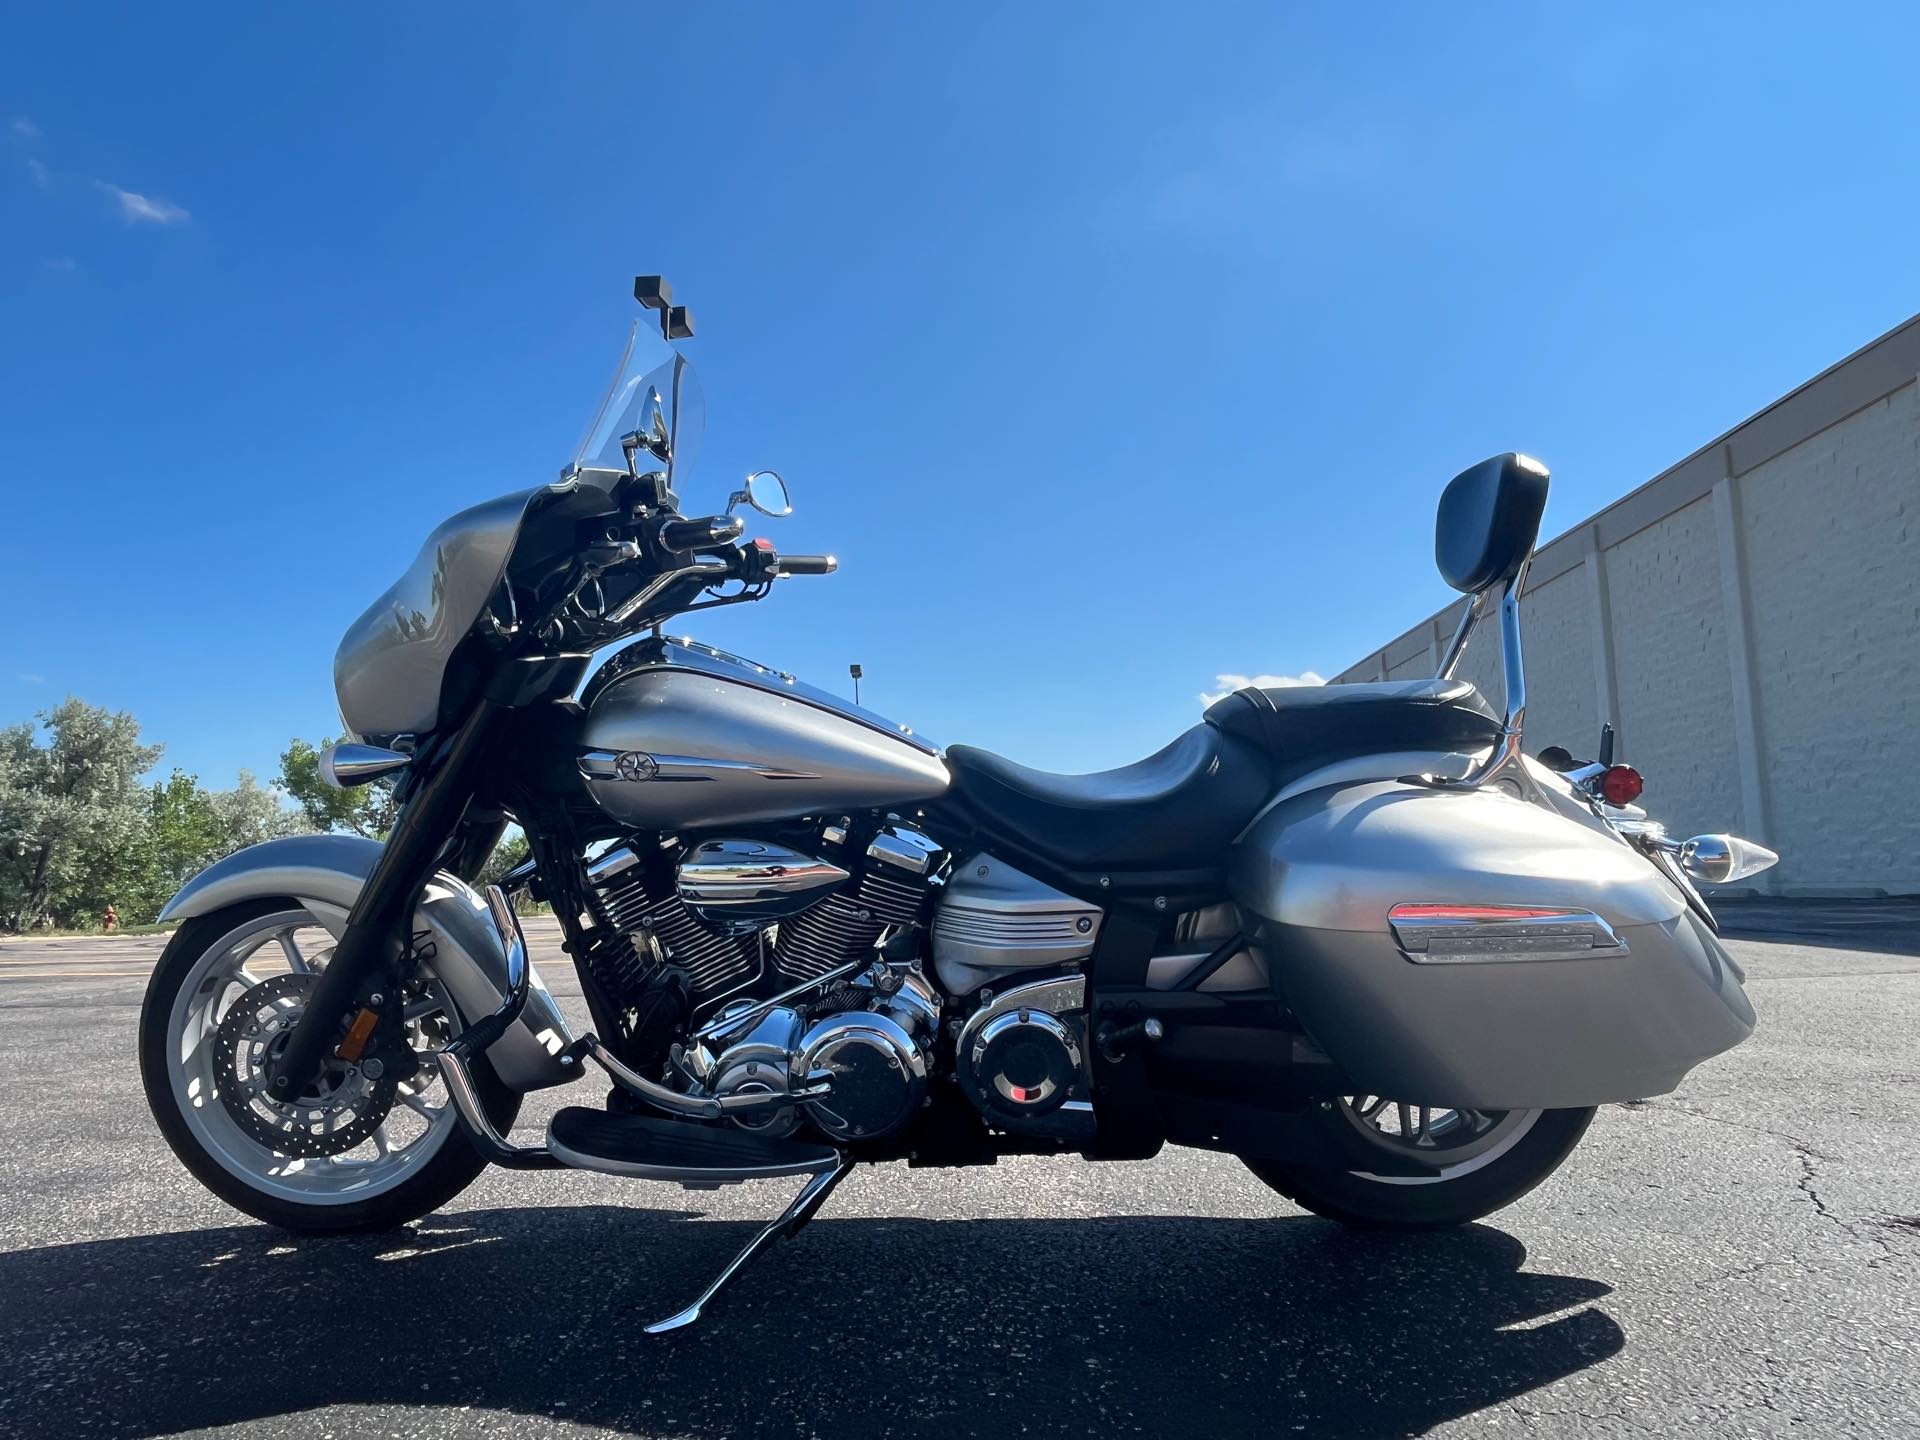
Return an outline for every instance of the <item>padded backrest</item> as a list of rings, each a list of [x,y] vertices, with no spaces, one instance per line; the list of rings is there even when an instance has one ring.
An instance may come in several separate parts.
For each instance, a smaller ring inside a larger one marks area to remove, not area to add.
[[[1530,554],[1535,543],[1549,487],[1549,472],[1540,462],[1522,454],[1510,453],[1486,460],[1458,475],[1447,486],[1439,502],[1436,531],[1436,561],[1443,579],[1456,590],[1470,594],[1510,581]]]

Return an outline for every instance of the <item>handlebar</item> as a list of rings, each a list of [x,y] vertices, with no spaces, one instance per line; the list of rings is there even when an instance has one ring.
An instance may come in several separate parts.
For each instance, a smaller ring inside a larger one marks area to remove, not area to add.
[[[816,575],[833,574],[837,569],[837,558],[832,555],[799,555],[779,554],[777,560],[776,573],[783,576]]]
[[[687,519],[672,519],[663,523],[658,530],[659,543],[669,551],[682,552],[716,549],[737,539],[744,529],[743,517],[722,515]]]

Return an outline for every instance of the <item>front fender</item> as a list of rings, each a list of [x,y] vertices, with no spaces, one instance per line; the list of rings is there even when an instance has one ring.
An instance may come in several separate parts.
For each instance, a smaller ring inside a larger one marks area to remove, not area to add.
[[[349,914],[383,850],[379,842],[355,836],[324,834],[283,837],[235,852],[196,875],[162,909],[160,921],[191,919],[244,901],[283,897],[297,900],[336,937],[344,932]],[[506,998],[507,956],[481,896],[458,878],[440,871],[425,886],[416,912],[415,931],[428,933],[431,952],[422,954],[423,965],[445,986],[464,1024],[496,1011]],[[523,1092],[575,1079],[579,1069],[561,1065],[558,1058],[575,1037],[529,960],[532,986],[519,1020],[485,1053],[500,1079],[512,1090]]]

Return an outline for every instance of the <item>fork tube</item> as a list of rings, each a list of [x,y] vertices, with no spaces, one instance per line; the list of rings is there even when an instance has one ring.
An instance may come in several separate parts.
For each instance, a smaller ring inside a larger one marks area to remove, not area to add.
[[[318,974],[306,1003],[271,1074],[270,1083],[277,1098],[297,1097],[313,1080],[346,1012],[370,993],[369,985],[397,968],[415,900],[472,795],[474,774],[498,707],[483,697],[456,731],[400,815],[352,909],[331,960]]]

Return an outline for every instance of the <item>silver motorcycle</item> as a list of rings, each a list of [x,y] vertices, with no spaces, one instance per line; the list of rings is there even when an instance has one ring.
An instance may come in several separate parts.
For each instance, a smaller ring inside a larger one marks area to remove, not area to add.
[[[231,855],[185,885],[162,916],[181,922],[152,976],[140,1022],[140,1063],[153,1116],[184,1165],[217,1196],[264,1221],[307,1232],[387,1228],[441,1207],[487,1167],[592,1170],[701,1188],[774,1175],[804,1179],[797,1196],[688,1308],[652,1328],[684,1326],[761,1247],[801,1227],[859,1160],[962,1167],[1021,1153],[1140,1161],[1169,1143],[1230,1152],[1290,1200],[1349,1225],[1410,1229],[1460,1224],[1509,1204],[1563,1163],[1601,1103],[1658,1095],[1750,1033],[1754,1013],[1695,882],[1726,884],[1777,858],[1730,835],[1672,839],[1635,804],[1642,782],[1603,734],[1595,760],[1525,755],[1520,595],[1548,490],[1546,469],[1512,453],[1463,471],[1440,496],[1436,556],[1444,580],[1472,598],[1435,679],[1235,692],[1153,756],[1099,775],[1046,774],[971,746],[946,747],[765,665],[660,630],[674,616],[766,598],[783,579],[832,573],[835,561],[742,542],[742,508],[789,514],[786,484],[771,470],[753,474],[716,515],[683,515],[680,496],[701,422],[697,384],[680,348],[693,323],[658,276],[635,285],[646,314],[584,440],[559,479],[455,514],[343,639],[334,668],[346,739],[322,763],[335,785],[393,784],[399,817],[385,843],[336,834],[284,838]],[[514,907],[519,895],[552,907],[594,1027],[578,1034],[539,980]],[[1504,654],[1501,709],[1454,675],[1470,633],[1493,622]],[[572,1083],[587,1102],[557,1110],[538,1144],[511,1136],[524,1094]],[[475,884],[509,824],[525,832],[530,857],[496,886]]]

